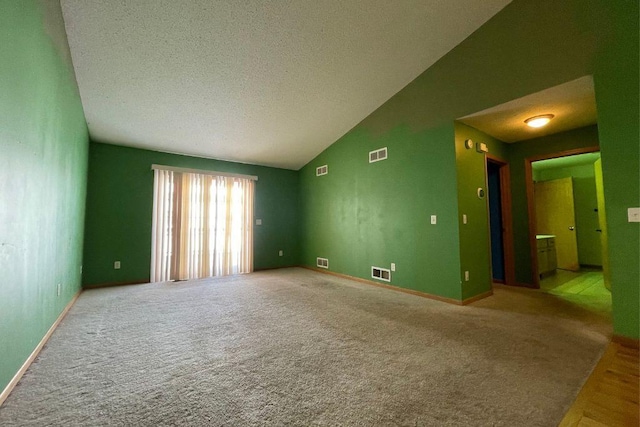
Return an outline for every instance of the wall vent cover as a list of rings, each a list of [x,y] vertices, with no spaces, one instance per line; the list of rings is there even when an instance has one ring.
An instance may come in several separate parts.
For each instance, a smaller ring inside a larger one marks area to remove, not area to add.
[[[387,147],[383,147],[385,148],[380,148],[380,149],[369,152],[369,163],[371,163],[387,159]]]
[[[372,266],[371,270],[372,272],[372,278],[388,282],[392,281],[391,280],[391,273],[389,269],[386,269],[378,267]]]
[[[328,174],[328,165],[324,165],[316,168],[316,176],[320,176]]]
[[[317,260],[317,267],[328,269],[329,265],[328,259],[318,257]]]

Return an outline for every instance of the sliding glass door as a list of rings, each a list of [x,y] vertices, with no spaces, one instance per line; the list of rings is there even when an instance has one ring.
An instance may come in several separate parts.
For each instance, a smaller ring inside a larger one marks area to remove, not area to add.
[[[154,197],[151,281],[181,280],[251,272],[253,268],[253,217],[254,177],[244,177],[187,172],[174,168],[165,170],[159,167],[154,170]]]

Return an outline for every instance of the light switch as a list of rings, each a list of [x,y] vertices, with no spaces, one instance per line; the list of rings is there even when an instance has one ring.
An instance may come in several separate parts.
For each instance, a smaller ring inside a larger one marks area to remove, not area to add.
[[[465,214],[463,214],[463,224],[467,224],[468,220],[467,219],[467,215]]]
[[[437,223],[437,216],[435,215],[431,215],[430,220],[430,221],[432,225]]]
[[[121,262],[119,261],[115,261],[114,264],[114,269],[120,269],[121,267]]]
[[[260,219],[256,219],[256,225],[258,226],[262,225],[262,220]]]
[[[637,208],[628,208],[628,222],[640,222],[640,208],[635,207]]]

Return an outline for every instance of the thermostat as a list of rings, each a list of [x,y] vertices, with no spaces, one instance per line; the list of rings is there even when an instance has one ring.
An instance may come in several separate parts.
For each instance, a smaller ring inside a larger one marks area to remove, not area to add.
[[[488,148],[486,144],[484,143],[479,142],[477,143],[476,144],[476,151],[480,153],[486,153],[488,152]]]
[[[473,148],[474,144],[474,142],[470,139],[466,139],[465,142],[465,148],[469,149]]]

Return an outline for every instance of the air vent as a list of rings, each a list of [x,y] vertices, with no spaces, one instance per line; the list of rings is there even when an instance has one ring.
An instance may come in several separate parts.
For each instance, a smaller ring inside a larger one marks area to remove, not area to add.
[[[385,147],[380,149],[369,152],[369,163],[371,163],[387,159],[387,147]]]
[[[328,174],[328,165],[324,165],[316,168],[316,176],[320,176]]]
[[[318,257],[317,260],[317,267],[324,268],[328,269],[329,265],[328,259]]]
[[[372,267],[372,278],[388,282],[392,281],[391,280],[391,274],[390,270],[373,266]]]

